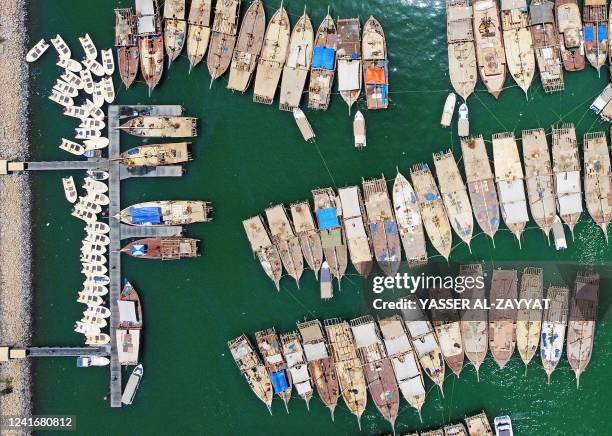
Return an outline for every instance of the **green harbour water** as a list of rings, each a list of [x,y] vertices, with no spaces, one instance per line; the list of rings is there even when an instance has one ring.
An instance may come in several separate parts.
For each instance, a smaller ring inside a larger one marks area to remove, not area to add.
[[[359,434],[356,421],[340,399],[333,424],[328,411],[315,396],[309,411],[297,396],[290,403],[290,415],[275,398],[272,417],[242,379],[226,347],[227,340],[246,332],[254,342],[254,332],[274,325],[280,333],[295,329],[295,322],[306,317],[351,319],[367,312],[371,293],[352,268],[333,300],[322,303],[313,273],[305,271],[298,290],[292,279],[284,277],[278,293],[252,255],[240,221],[274,204],[310,199],[311,188],[353,185],[382,173],[391,181],[397,168],[407,176],[413,163],[432,162],[432,153],[450,148],[461,157],[455,124],[446,130],[438,122],[449,87],[447,67],[444,1],[335,0],[329,3],[334,16],[376,16],[385,28],[390,58],[391,105],[387,111],[367,112],[363,99],[357,104],[367,118],[368,148],[360,152],[353,147],[352,122],[344,102],[334,94],[329,112],[306,113],[317,135],[316,145],[303,142],[291,115],[278,110],[278,101],[271,107],[253,103],[251,91],[243,95],[226,91],[226,76],[212,84],[205,65],[198,65],[189,76],[185,53],[174,63],[150,97],[140,75],[133,89],[124,90],[116,73],[117,104],[181,104],[188,115],[198,117],[199,136],[192,143],[193,162],[186,165],[186,175],[179,179],[128,180],[122,184],[122,206],[156,199],[202,199],[214,202],[215,221],[187,227],[187,235],[201,240],[201,258],[162,263],[123,257],[122,272],[137,288],[143,301],[145,329],[141,352],[145,375],[133,407],[116,410],[101,399],[108,391],[108,368],[76,369],[74,359],[39,359],[33,365],[34,413],[75,415],[78,434],[96,435],[219,434],[305,435]],[[490,417],[509,413],[517,435],[612,435],[608,392],[612,387],[607,364],[612,357],[612,332],[609,323],[598,323],[593,357],[579,388],[564,356],[549,386],[538,357],[532,361],[526,376],[517,352],[503,371],[488,356],[477,384],[474,369],[467,364],[459,378],[447,375],[444,399],[427,379],[428,398],[423,409],[423,424],[403,400],[396,426],[398,433],[436,428],[484,409]],[[70,216],[59,173],[33,174],[33,345],[80,345],[83,338],[72,329],[84,309],[75,300],[81,281],[79,257],[82,222]],[[580,143],[585,132],[608,130],[587,108],[608,81],[608,67],[603,68],[601,77],[589,66],[583,72],[567,74],[565,92],[545,96],[537,76],[527,99],[508,74],[499,102],[494,100],[480,83],[468,102],[472,134],[482,133],[488,141],[493,133],[540,127],[566,122],[575,122]],[[547,245],[532,220],[523,237],[522,250],[505,227],[495,236],[496,249],[483,233],[474,237],[471,254],[465,244],[457,244],[451,255],[452,262],[543,263],[553,282],[575,263],[606,263],[612,255],[601,232],[585,213],[567,250],[560,254]],[[114,44],[114,7],[133,5],[133,1],[30,0],[28,30],[31,43],[61,33],[77,60],[82,54],[77,37],[88,31],[99,50]],[[72,159],[56,147],[62,137],[71,138],[77,119],[62,116],[61,108],[46,98],[59,72],[53,47],[31,69],[31,156],[33,160]],[[369,398],[360,434],[385,434],[391,431]],[[325,14],[327,3],[316,0],[306,5],[316,28]],[[293,25],[302,11],[304,2],[285,1]],[[607,309],[610,275],[602,277],[600,311]],[[122,135],[122,150],[138,144],[138,139]],[[267,2],[265,7],[268,20],[281,2]],[[79,187],[83,174],[73,173]]]

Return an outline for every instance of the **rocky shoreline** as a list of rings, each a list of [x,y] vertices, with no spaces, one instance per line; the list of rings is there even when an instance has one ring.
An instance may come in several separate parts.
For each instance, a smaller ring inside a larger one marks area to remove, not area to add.
[[[31,304],[32,300],[31,269],[30,182],[27,174],[0,177],[0,334],[2,345],[25,346],[29,344],[31,336]],[[29,148],[27,119],[29,90],[28,83],[28,69],[25,59],[27,36],[26,26],[27,0],[2,0],[0,8],[0,69],[2,76],[0,83],[0,158],[5,159],[25,160],[28,156]],[[32,412],[31,371],[28,359],[0,363],[0,380],[3,390],[0,396],[0,415],[30,416]]]

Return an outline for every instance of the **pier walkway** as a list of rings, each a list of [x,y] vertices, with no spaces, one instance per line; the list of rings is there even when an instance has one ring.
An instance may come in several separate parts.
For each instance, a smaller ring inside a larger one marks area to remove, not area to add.
[[[26,350],[28,357],[68,357],[91,356],[109,356],[110,352],[110,346],[99,346],[95,347],[91,346],[81,347],[63,347],[26,347]]]
[[[31,171],[41,171],[76,170],[99,170],[108,171],[109,160],[105,158],[95,158],[97,159],[92,159],[80,161],[57,161],[35,162],[25,162],[25,169]]]

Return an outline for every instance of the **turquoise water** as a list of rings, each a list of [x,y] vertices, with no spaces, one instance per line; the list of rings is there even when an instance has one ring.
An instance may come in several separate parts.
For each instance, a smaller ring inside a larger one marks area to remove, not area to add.
[[[146,374],[133,407],[112,411],[102,399],[108,390],[108,371],[100,368],[76,369],[74,359],[39,360],[34,365],[35,413],[76,415],[79,434],[238,434],[358,434],[356,422],[341,402],[334,424],[318,399],[313,400],[309,413],[300,399],[292,400],[288,416],[279,400],[274,400],[272,417],[246,386],[226,348],[227,339],[272,326],[283,332],[295,329],[295,321],[308,317],[349,319],[365,313],[371,294],[352,270],[332,301],[321,302],[313,274],[305,273],[299,291],[291,279],[284,278],[278,294],[252,255],[240,221],[276,203],[309,199],[311,188],[361,183],[361,177],[394,176],[397,166],[405,175],[413,163],[431,160],[432,153],[452,147],[459,158],[460,147],[453,129],[440,128],[439,117],[449,88],[443,1],[340,1],[329,3],[335,16],[379,17],[387,35],[391,67],[391,105],[388,111],[365,113],[368,125],[368,148],[360,152],[353,148],[352,126],[345,103],[335,94],[329,112],[307,114],[318,137],[315,145],[302,142],[291,115],[253,102],[251,94],[232,94],[225,89],[226,77],[215,82],[210,90],[205,64],[188,74],[188,61],[184,55],[172,66],[150,98],[140,76],[133,90],[119,89],[117,103],[183,104],[187,114],[199,117],[199,135],[191,148],[195,160],[186,166],[187,174],[178,180],[129,180],[122,185],[122,205],[157,199],[203,199],[215,202],[215,221],[189,227],[188,235],[202,240],[202,256],[193,260],[159,263],[123,258],[123,270],[139,291],[144,304],[145,328],[141,352]],[[511,414],[517,434],[611,434],[612,426],[604,394],[612,387],[605,364],[611,357],[612,330],[602,323],[598,328],[593,359],[578,390],[565,358],[547,386],[540,362],[532,362],[526,377],[517,353],[503,371],[489,358],[482,367],[479,384],[471,367],[466,368],[459,379],[451,375],[446,382],[444,400],[428,381],[429,396],[423,410],[423,421],[403,402],[396,427],[399,432],[432,428],[462,419],[464,415],[484,409],[491,419],[498,414]],[[33,178],[34,274],[34,345],[78,345],[83,339],[71,329],[84,308],[74,302],[81,279],[78,253],[82,224],[71,216],[61,188],[61,174],[34,174]],[[496,132],[541,127],[548,129],[552,123],[575,122],[580,139],[585,132],[607,130],[607,126],[588,111],[588,105],[607,82],[607,68],[600,79],[591,67],[582,72],[566,75],[566,91],[545,96],[537,77],[527,100],[509,76],[499,102],[491,97],[480,83],[469,101],[472,132],[489,137]],[[600,231],[585,215],[568,250],[560,254],[545,245],[540,231],[531,222],[520,251],[511,233],[498,231],[495,250],[484,234],[474,238],[471,255],[464,243],[457,246],[451,256],[454,261],[569,262],[606,262],[612,254]],[[133,2],[30,1],[29,35],[32,41],[60,32],[78,58],[81,54],[77,37],[88,31],[99,48],[112,46],[114,38],[114,6]],[[69,138],[76,121],[61,115],[61,109],[46,98],[59,71],[51,49],[31,70],[31,154],[35,160],[70,159],[56,148],[62,136]],[[391,430],[370,401],[362,422],[363,434],[380,434]],[[308,7],[316,27],[325,14],[327,2],[309,2]],[[285,2],[295,24],[304,3]],[[121,142],[126,149],[139,141],[125,135]],[[266,2],[268,19],[279,3]],[[610,280],[602,282],[602,299],[606,293]]]

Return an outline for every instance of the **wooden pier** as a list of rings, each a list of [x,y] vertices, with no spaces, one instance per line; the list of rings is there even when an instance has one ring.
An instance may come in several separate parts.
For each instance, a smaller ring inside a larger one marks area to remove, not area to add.
[[[63,346],[61,347],[26,347],[26,352],[28,357],[68,357],[91,356],[109,356],[110,352],[110,346],[97,346],[73,347]]]

